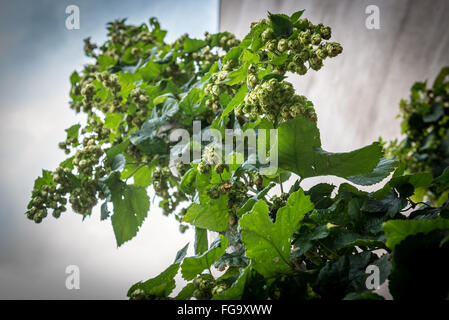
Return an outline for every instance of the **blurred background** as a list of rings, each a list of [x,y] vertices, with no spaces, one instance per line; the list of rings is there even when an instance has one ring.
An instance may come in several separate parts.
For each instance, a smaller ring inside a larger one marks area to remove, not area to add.
[[[218,32],[218,1],[204,0],[155,1],[141,0],[124,1],[88,0],[58,1],[54,0],[18,1],[1,1],[0,6],[0,117],[1,121],[0,162],[2,170],[0,182],[0,299],[125,299],[128,288],[134,283],[155,276],[172,263],[177,251],[193,238],[193,233],[188,231],[182,235],[178,232],[178,223],[172,218],[165,217],[155,203],[136,238],[117,249],[110,220],[100,222],[100,208],[96,208],[91,216],[83,221],[80,215],[67,212],[57,220],[51,217],[38,225],[27,219],[24,213],[31,194],[34,179],[41,174],[41,168],[54,170],[66,156],[56,145],[66,137],[64,129],[85,119],[69,109],[69,76],[75,69],[79,70],[90,60],[84,56],[83,39],[91,35],[94,43],[103,43],[106,38],[106,23],[114,19],[128,17],[128,22],[135,24],[148,23],[149,17],[156,16],[168,32],[166,40],[171,42],[186,32],[195,37],[203,37],[205,31]],[[65,286],[66,277],[65,270],[68,265],[77,265],[80,269],[80,290],[67,290]],[[67,5],[77,5],[80,10],[80,30],[66,30],[65,21],[68,16],[65,12]]]
[[[178,223],[162,214],[154,204],[136,238],[117,249],[110,221],[100,222],[99,208],[83,222],[80,216],[68,212],[58,219],[49,218],[37,226],[24,215],[34,180],[41,172],[41,168],[53,169],[66,157],[56,144],[65,139],[64,129],[84,119],[69,109],[69,76],[73,70],[80,70],[89,60],[83,56],[83,39],[90,36],[95,43],[102,43],[106,37],[105,23],[114,19],[128,17],[128,22],[137,24],[148,22],[149,17],[156,16],[164,29],[168,30],[167,41],[172,41],[187,31],[192,37],[202,37],[204,32],[231,31],[241,38],[247,33],[251,22],[266,17],[267,12],[290,14],[306,8],[305,16],[315,23],[321,22],[332,27],[332,39],[343,44],[343,54],[334,59],[326,60],[324,68],[301,77],[290,77],[296,89],[315,104],[323,147],[327,151],[343,152],[364,146],[382,137],[387,140],[400,136],[400,120],[396,118],[400,98],[408,98],[410,86],[416,81],[433,80],[441,67],[449,64],[449,1],[399,0],[394,1],[372,0],[283,0],[188,0],[134,0],[126,1],[84,0],[58,1],[54,0],[12,1],[0,0],[0,153],[1,176],[0,184],[0,299],[124,299],[129,285],[156,275],[172,262],[177,251],[194,238],[191,229],[182,235],[178,231]],[[65,269],[69,265],[78,265],[80,269],[80,290],[67,290]],[[66,30],[67,5],[77,5],[80,10],[80,30]],[[379,8],[380,29],[366,28],[366,7],[373,4]],[[338,183],[338,179],[327,177],[319,180]],[[306,188],[317,182],[311,179],[302,185]]]

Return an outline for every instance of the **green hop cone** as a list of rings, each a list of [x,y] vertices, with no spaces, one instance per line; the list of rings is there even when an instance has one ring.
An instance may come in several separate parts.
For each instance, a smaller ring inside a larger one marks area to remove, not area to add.
[[[301,43],[301,44],[305,46],[310,44],[311,42],[311,35],[309,31],[301,31],[299,34],[299,40]]]
[[[275,40],[271,40],[269,41],[268,41],[267,45],[267,49],[271,52],[275,52],[277,49],[277,41]]]
[[[220,195],[220,190],[216,187],[211,187],[207,192],[208,196],[212,199],[218,199]]]
[[[208,164],[203,161],[201,161],[198,166],[198,170],[201,174],[205,174],[210,172],[211,168],[209,164]]]
[[[288,48],[293,51],[300,51],[302,48],[301,42],[298,39],[288,40]]]
[[[319,45],[321,43],[322,39],[320,34],[316,33],[312,35],[311,40],[311,44],[314,45]]]
[[[218,163],[215,167],[215,172],[219,174],[223,173],[223,172],[226,168],[226,164],[220,163],[219,165]]]
[[[220,283],[213,287],[212,292],[212,294],[213,296],[221,294],[225,291],[227,290],[227,288],[226,284],[222,283]]]
[[[295,72],[297,71],[297,64],[293,63],[295,62],[290,62],[287,67],[287,70],[294,73]]]
[[[301,62],[304,62],[308,60],[310,56],[310,52],[306,49],[304,49],[299,53],[298,58]]]
[[[314,51],[316,52],[314,52],[317,57],[323,60],[326,59],[328,54],[326,49],[324,48],[319,48]]]
[[[254,74],[257,73],[258,69],[256,65],[252,64],[250,64],[248,68],[248,73]]]
[[[320,34],[322,38],[322,39],[327,40],[329,40],[331,37],[331,28],[328,26],[324,27],[320,29]]]
[[[296,73],[300,75],[305,75],[307,72],[307,68],[302,62],[301,64],[297,64]]]
[[[312,69],[316,71],[320,70],[323,65],[323,63],[321,59],[316,56],[313,56],[309,58],[309,64]]]
[[[278,51],[282,52],[281,53],[287,50],[288,46],[288,41],[285,39],[280,39],[278,42],[277,47]]]
[[[194,297],[199,300],[208,300],[212,298],[212,294],[211,292],[203,291],[198,289],[193,292],[193,297]]]
[[[145,298],[145,291],[141,289],[137,289],[133,291],[130,296],[131,300],[144,300]]]
[[[249,74],[247,78],[247,85],[252,88],[255,88],[257,86],[258,82],[258,77],[254,74]]]
[[[274,33],[272,29],[270,28],[267,29],[262,33],[261,38],[262,36],[262,41],[265,42],[266,42],[273,39],[274,37]]]
[[[326,44],[326,49],[328,53],[329,57],[333,57],[337,56],[337,55],[342,53],[343,49],[341,45],[338,43],[334,42],[330,42]]]

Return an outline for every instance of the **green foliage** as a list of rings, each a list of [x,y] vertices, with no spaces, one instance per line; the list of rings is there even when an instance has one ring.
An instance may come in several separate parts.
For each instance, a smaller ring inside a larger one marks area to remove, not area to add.
[[[254,263],[254,269],[258,271],[263,276],[268,278],[279,273],[289,272],[291,270],[290,257],[292,235],[298,227],[305,214],[313,209],[313,205],[304,194],[301,189],[296,192],[291,194],[286,205],[278,210],[274,224],[268,215],[268,207],[264,200],[260,200],[254,205],[253,210],[243,216],[240,221],[242,240],[246,248],[246,256],[250,258]]]
[[[202,254],[197,256],[191,257],[186,258],[182,264],[182,275],[185,280],[191,280],[195,278],[199,274],[206,269],[209,269],[216,260],[225,253],[228,243],[227,239],[222,236],[212,243],[209,249]]]
[[[401,100],[400,107],[402,121],[401,126],[404,137],[401,141],[395,140],[390,142],[387,146],[387,153],[399,160],[406,168],[406,173],[430,172],[435,178],[443,174],[444,170],[449,166],[449,73],[449,67],[443,67],[430,88],[426,81],[416,83],[412,86],[409,101]],[[416,200],[421,201],[425,195],[432,201],[438,204],[444,203],[448,197],[448,188],[438,190],[433,186],[428,186],[423,188]]]
[[[137,234],[139,228],[146,217],[149,209],[149,198],[144,188],[126,184],[119,179],[117,174],[114,174],[105,182],[111,193],[111,200],[113,204],[114,210],[111,220],[118,246],[131,239]]]
[[[206,33],[204,39],[193,39],[185,34],[171,44],[164,42],[165,32],[154,17],[148,23],[133,27],[121,19],[107,24],[108,40],[99,46],[85,39],[85,53],[95,61],[71,75],[70,108],[87,115],[87,123],[76,124],[67,129],[67,139],[58,145],[69,155],[54,172],[46,170],[36,179],[26,216],[39,224],[51,210],[54,217],[59,217],[70,201],[72,211],[86,218],[101,199],[100,220],[110,219],[118,247],[135,237],[150,209],[149,192],[153,192],[164,215],[173,216],[180,224],[180,233],[191,227],[195,228],[194,256],[186,257],[188,244],[179,251],[174,262],[157,277],[132,285],[127,295],[131,299],[350,299],[381,299],[366,286],[367,266],[378,266],[380,284],[389,278],[391,291],[395,298],[429,295],[438,298],[446,298],[449,286],[442,257],[447,253],[449,225],[448,175],[443,154],[447,148],[447,69],[443,70],[429,93],[423,84],[414,85],[410,103],[401,103],[406,115],[403,127],[408,139],[400,145],[406,148],[407,157],[387,158],[378,142],[353,151],[334,153],[323,150],[314,105],[305,96],[297,94],[287,79],[288,72],[302,76],[310,70],[319,71],[325,59],[335,57],[343,51],[340,44],[329,41],[332,29],[322,24],[314,25],[298,11],[290,16],[270,13],[268,18],[252,24],[250,32],[240,41],[228,32],[213,34]],[[169,138],[180,129],[192,134],[192,122],[199,121],[203,132],[252,129],[259,138],[263,129],[274,129],[278,136],[263,141],[270,155],[279,154],[277,172],[264,173],[262,159],[244,152],[223,150],[217,145],[191,137],[181,145]],[[303,179],[331,175],[348,181],[337,186],[320,182],[306,191],[300,187]],[[183,155],[199,152],[202,158],[183,163],[170,162],[171,152]],[[428,269],[408,268],[416,259],[439,267],[427,279]],[[437,204],[423,203],[417,198],[428,189],[440,200]],[[175,277],[179,272],[187,283],[174,298]],[[355,187],[372,185],[385,182],[377,191],[365,192]],[[208,246],[208,232],[219,232],[219,238]],[[296,180],[289,190],[284,190],[284,183],[291,178]],[[423,291],[411,290],[416,276]],[[225,272],[215,280],[211,268]],[[426,256],[416,256],[416,250],[426,250]],[[219,158],[243,161],[220,162]]]
[[[361,149],[346,153],[330,153],[321,149],[321,144],[319,131],[315,123],[299,116],[292,120],[279,126],[279,146],[277,146],[279,154],[279,164],[282,168],[290,171],[296,173],[303,178],[324,175],[334,175],[345,178],[359,175],[368,174],[375,170],[382,157],[382,149],[380,145],[376,143]],[[386,178],[391,170],[391,164],[390,167],[379,174],[375,178],[371,174],[371,182],[378,182]]]

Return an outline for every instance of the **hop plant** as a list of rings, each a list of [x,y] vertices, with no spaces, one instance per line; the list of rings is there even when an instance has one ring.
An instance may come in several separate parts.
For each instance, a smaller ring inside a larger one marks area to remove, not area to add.
[[[214,277],[210,274],[206,273],[207,274],[202,274],[196,277],[193,282],[195,289],[193,296],[199,300],[207,300],[211,298],[212,298],[212,289],[213,289],[215,285],[215,281]]]
[[[229,72],[223,68],[220,72],[214,73],[211,77],[208,84],[206,86],[204,92],[210,97],[206,101],[206,106],[212,108],[213,111],[217,111],[221,108],[220,101],[220,96],[223,94],[227,94],[232,97],[236,91],[236,86],[230,86],[225,83],[228,78]]]
[[[257,118],[264,114],[270,121],[284,122],[294,118],[299,115],[306,117],[312,121],[316,121],[316,114],[312,104],[305,96],[296,95],[292,84],[286,81],[281,81],[276,78],[273,78],[256,86],[245,98],[243,112],[249,115],[250,118]]]
[[[305,65],[307,63],[310,69],[319,70],[323,64],[323,60],[329,57],[334,57],[341,53],[342,49],[341,45],[335,42],[324,42],[331,38],[331,28],[322,24],[313,25],[308,19],[302,18],[292,22],[285,18],[278,15],[270,15],[270,20],[263,19],[256,23],[253,23],[251,28],[255,32],[258,30],[264,30],[261,34],[262,48],[264,48],[260,53],[260,60],[271,66],[274,70],[278,70],[282,74],[288,71],[302,75],[306,74],[308,69]],[[285,25],[291,25],[291,31],[287,32],[281,32],[275,29],[273,18],[286,20],[282,22]],[[278,61],[284,61],[280,64]]]
[[[406,173],[431,172],[435,178],[441,175],[449,164],[449,152],[447,147],[449,140],[449,67],[444,67],[440,72],[431,86],[428,86],[427,81],[415,83],[411,89],[409,100],[402,99],[399,105],[402,121],[401,126],[404,137],[400,142],[396,139],[386,144],[386,151],[387,155],[395,158],[406,166]],[[447,192],[440,196],[435,186],[426,190],[425,196],[431,200],[441,204],[447,197]]]

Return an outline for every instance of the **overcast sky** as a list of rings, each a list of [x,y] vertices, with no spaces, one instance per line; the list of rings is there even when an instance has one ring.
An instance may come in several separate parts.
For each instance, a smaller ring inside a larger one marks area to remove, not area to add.
[[[1,170],[0,193],[0,299],[54,299],[125,298],[127,289],[134,283],[156,275],[173,261],[176,251],[192,240],[193,233],[188,231],[183,236],[178,233],[178,223],[171,218],[165,218],[155,204],[151,207],[149,215],[136,238],[117,249],[110,221],[100,222],[99,208],[82,223],[81,216],[68,212],[57,220],[49,216],[39,226],[28,220],[24,214],[35,178],[39,175],[42,168],[53,169],[65,158],[65,154],[57,148],[57,143],[65,139],[64,129],[81,120],[68,106],[69,76],[74,69],[80,70],[83,64],[89,61],[83,55],[83,38],[91,35],[94,42],[100,43],[106,39],[105,24],[114,19],[128,17],[128,22],[136,24],[147,22],[149,17],[156,16],[168,32],[167,39],[171,41],[186,32],[195,37],[202,37],[205,31],[217,32],[218,28],[218,0],[187,0],[77,1],[36,0],[32,1],[8,1],[0,0],[0,117],[1,121],[0,158]],[[65,286],[65,267],[72,264],[80,266],[80,290],[67,290]],[[65,26],[65,8],[72,3],[80,8],[80,30],[67,30]]]

